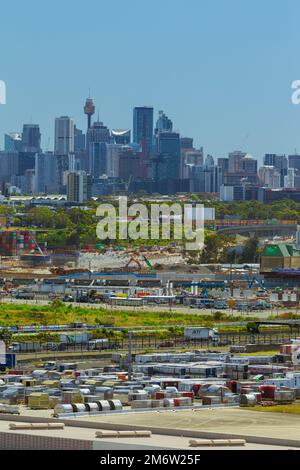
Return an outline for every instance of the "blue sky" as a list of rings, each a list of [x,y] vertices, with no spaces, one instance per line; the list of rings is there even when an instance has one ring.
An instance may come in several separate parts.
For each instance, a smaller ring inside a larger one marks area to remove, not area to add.
[[[157,116],[158,110],[163,109],[183,135],[194,137],[196,145],[204,145],[205,152],[217,157],[226,155],[231,150],[242,149],[259,158],[266,152],[292,153],[296,147],[300,153],[300,107],[291,103],[291,82],[300,78],[300,37],[298,21],[300,13],[300,2],[296,0],[155,0],[90,0],[86,2],[71,0],[53,0],[49,2],[34,0],[12,0],[1,4],[0,51],[0,79],[7,82],[7,104],[0,107],[0,147],[3,148],[2,136],[4,132],[21,130],[23,123],[40,123],[44,148],[53,146],[54,118],[61,115],[71,115],[81,129],[87,125],[82,110],[89,88],[99,110],[101,120],[110,127],[132,127],[132,106],[139,105],[153,105]]]

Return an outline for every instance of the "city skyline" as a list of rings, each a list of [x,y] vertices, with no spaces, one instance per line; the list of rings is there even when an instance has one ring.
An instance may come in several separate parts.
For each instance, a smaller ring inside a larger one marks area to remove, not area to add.
[[[85,117],[82,112],[82,103],[86,98],[90,89],[102,121],[110,128],[132,128],[132,107],[147,104],[158,110],[164,109],[182,135],[194,137],[196,146],[204,146],[205,150],[216,157],[221,157],[236,149],[248,151],[261,161],[264,153],[293,153],[295,148],[300,149],[300,107],[291,103],[291,83],[299,77],[298,25],[296,21],[300,7],[295,0],[255,2],[241,6],[238,0],[230,0],[226,3],[216,0],[210,5],[190,0],[188,7],[180,2],[167,0],[162,4],[155,0],[149,5],[142,5],[135,0],[126,3],[116,0],[113,8],[103,2],[91,1],[86,14],[88,21],[82,21],[82,8],[72,1],[73,9],[69,9],[69,2],[41,5],[35,0],[29,0],[25,5],[20,1],[17,9],[11,5],[2,6],[2,17],[14,17],[14,22],[3,22],[0,33],[0,38],[6,49],[0,61],[1,79],[7,84],[7,104],[0,107],[0,133],[19,131],[23,123],[38,122],[43,134],[42,147],[53,146],[53,124],[55,116],[72,116],[80,129],[85,129]],[[52,28],[44,28],[46,19]],[[95,20],[89,20],[91,11]],[[126,66],[126,74],[121,73]]]

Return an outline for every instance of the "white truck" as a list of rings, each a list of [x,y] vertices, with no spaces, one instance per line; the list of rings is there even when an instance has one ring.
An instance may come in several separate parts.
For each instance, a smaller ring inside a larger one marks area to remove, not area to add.
[[[195,340],[206,340],[210,341],[215,344],[219,344],[219,338],[217,329],[215,329],[207,327],[186,327],[184,330],[184,336],[186,339]]]

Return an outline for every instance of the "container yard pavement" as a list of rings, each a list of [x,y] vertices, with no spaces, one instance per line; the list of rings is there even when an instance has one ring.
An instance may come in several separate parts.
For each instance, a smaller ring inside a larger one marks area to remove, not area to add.
[[[300,448],[300,416],[281,413],[255,412],[256,411],[237,409],[216,408],[197,411],[181,411],[138,413],[130,414],[130,416],[126,413],[111,415],[92,417],[86,417],[78,418],[78,420],[98,422],[114,424],[127,424],[139,426],[146,426],[158,428],[173,429],[179,429],[191,431],[201,431],[201,432],[226,434],[249,437],[280,439],[294,441],[296,441]]]

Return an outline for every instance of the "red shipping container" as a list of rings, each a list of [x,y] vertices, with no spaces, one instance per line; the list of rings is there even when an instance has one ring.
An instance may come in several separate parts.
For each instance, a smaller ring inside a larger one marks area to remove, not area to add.
[[[259,388],[263,399],[274,399],[274,395],[276,388],[276,386],[274,385],[261,385]]]
[[[165,393],[163,392],[156,392],[155,397],[156,400],[164,399],[165,397]]]
[[[175,398],[174,399],[174,406],[176,407],[180,406],[181,403],[179,402],[181,401]]]
[[[183,392],[182,395],[182,397],[188,397],[192,399],[194,398],[194,393],[192,392]]]

